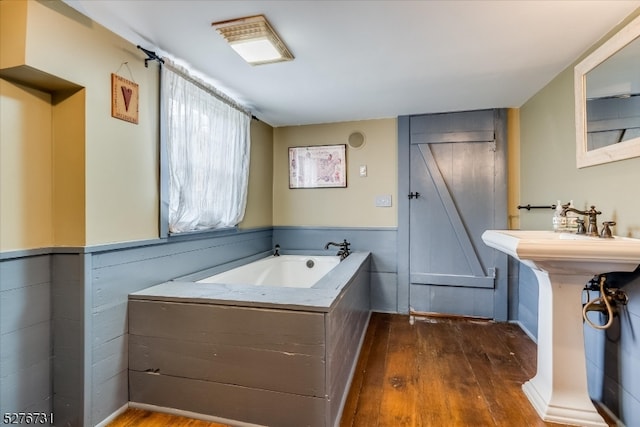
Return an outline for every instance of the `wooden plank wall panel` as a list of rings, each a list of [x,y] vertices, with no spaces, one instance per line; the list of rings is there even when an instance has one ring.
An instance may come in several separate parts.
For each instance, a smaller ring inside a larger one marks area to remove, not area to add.
[[[518,320],[527,333],[536,341],[538,329],[538,284],[537,279],[532,269],[522,264],[519,265],[518,288]]]
[[[519,261],[507,255],[507,265],[506,269],[508,274],[507,278],[508,298],[508,319],[513,320],[518,319],[518,311],[519,289],[518,281],[519,279]],[[497,271],[497,275],[501,277],[504,273],[500,267]]]
[[[456,314],[488,318],[493,318],[494,314],[493,309],[493,302],[494,294],[493,289],[469,288],[448,287],[435,285],[411,284],[410,289],[412,306],[409,308],[414,312],[430,312]]]
[[[634,272],[628,273],[620,272],[607,274],[607,285],[624,291],[629,298],[628,304],[620,310],[620,315],[615,318],[611,328],[604,330],[597,330],[585,324],[584,331],[590,396],[595,399],[603,402],[627,426],[636,425],[640,417],[640,382],[636,379],[640,377],[640,341],[637,336],[640,325],[640,268]],[[590,312],[589,318],[597,324],[604,324],[607,317]],[[599,292],[590,292],[590,299],[599,298]]]
[[[129,303],[129,334],[199,342],[223,344],[233,346],[243,346],[260,349],[296,353],[313,356],[324,357],[324,322],[323,313],[289,311],[187,303],[177,303],[139,300],[131,299]]]
[[[25,411],[50,412],[52,408],[51,402],[52,392],[51,369],[52,346],[51,339],[51,300],[50,259],[49,254],[29,257],[0,260],[0,409],[1,413]]]
[[[129,305],[129,319],[130,357],[129,363],[130,401],[163,406],[247,422],[281,426],[294,425],[324,425],[325,379],[324,313],[237,307],[202,304],[136,300],[132,296]]]
[[[390,313],[398,313],[398,277],[397,273],[371,272],[370,276],[371,284],[371,307],[372,311]]]
[[[271,246],[271,229],[232,232],[211,238],[177,241],[167,243],[93,252],[91,259],[91,305],[88,309],[91,313],[92,390],[91,405],[93,423],[99,423],[104,417],[123,405],[128,401],[127,389],[121,385],[121,378],[126,378],[128,366],[128,325],[127,320],[128,294],[174,278],[233,260],[269,250]]]
[[[143,262],[149,259],[172,257],[177,254],[201,251],[218,247],[222,249],[237,246],[241,253],[250,252],[260,252],[270,249],[272,232],[270,229],[262,230],[244,230],[221,236],[189,240],[175,241],[169,243],[148,245],[100,252],[98,258],[94,263],[94,268],[98,269],[130,263]],[[196,270],[214,264],[220,263],[218,259],[205,260],[204,267],[200,267],[197,261],[193,263]]]
[[[285,392],[318,397],[325,397],[325,357],[253,348],[245,346],[226,345],[215,342],[195,342],[182,340],[140,336],[131,334],[129,338],[130,342],[130,354],[129,369],[141,372],[154,372],[164,375],[240,385],[246,387]]]
[[[84,301],[85,292],[84,271],[85,256],[81,254],[53,254],[51,270],[52,282],[53,331],[54,341],[53,382],[54,388],[53,407],[56,418],[56,424],[63,425],[83,425],[85,413],[84,408],[85,399],[84,392],[84,358],[85,354],[84,329],[85,312]]]
[[[494,127],[494,116],[493,110],[477,110],[452,113],[418,115],[410,116],[411,139],[411,143],[431,143],[461,141],[489,141],[493,140]]]
[[[324,247],[328,241],[340,242],[344,239],[351,243],[350,250],[355,251],[366,251],[371,252],[371,271],[384,272],[396,272],[396,228],[371,228],[325,227],[314,228],[308,227],[274,227],[273,234],[273,242],[280,245],[282,249],[291,250],[305,250],[324,251]],[[334,246],[326,251],[327,255],[334,255],[338,252]]]
[[[357,363],[361,342],[366,331],[370,310],[370,295],[369,262],[365,262],[332,311],[326,315],[327,357],[328,421],[327,426],[338,423],[343,403],[346,399],[349,389],[349,385]]]
[[[192,241],[109,252],[97,254],[93,257],[93,294],[94,308],[125,301],[128,294],[165,281],[210,267],[266,251],[271,248],[271,233],[264,232],[247,233],[237,236],[235,241],[228,237],[198,241]]]
[[[129,401],[129,396],[128,371],[124,370],[119,372],[114,376],[100,383],[94,382],[92,391],[93,395],[91,411],[94,424],[110,416],[124,405],[122,401],[126,403]]]
[[[49,255],[38,256],[3,260],[0,261],[0,292],[12,289],[43,283],[48,283],[50,280],[50,259]]]
[[[325,426],[324,399],[313,397],[248,388],[229,384],[225,384],[161,375],[130,371],[131,402],[152,404],[158,406],[178,408],[188,411],[263,425],[283,427]]]
[[[45,322],[49,322],[51,317],[50,304],[50,281],[42,283],[34,284],[4,291],[1,292],[0,309],[0,334],[4,334],[33,326]]]
[[[370,268],[372,285],[372,310],[376,311],[398,313],[397,240],[397,230],[393,228],[363,228],[321,227],[317,228],[301,227],[274,227],[273,242],[288,250],[309,250],[322,251],[326,243],[330,240],[338,242],[347,239],[351,244],[351,251],[366,251],[371,252]],[[337,251],[333,247],[326,253],[333,256]]]

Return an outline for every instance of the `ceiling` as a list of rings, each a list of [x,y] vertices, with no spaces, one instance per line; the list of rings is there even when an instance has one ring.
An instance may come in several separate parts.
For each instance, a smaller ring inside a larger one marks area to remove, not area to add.
[[[639,6],[640,1],[555,0],[387,1],[309,1],[103,0],[63,0],[71,6],[134,44],[178,60],[250,110],[261,120],[275,127],[393,117],[401,115],[503,107],[519,107]],[[295,56],[293,61],[257,66],[246,64],[211,26],[212,22],[248,16],[263,13]]]

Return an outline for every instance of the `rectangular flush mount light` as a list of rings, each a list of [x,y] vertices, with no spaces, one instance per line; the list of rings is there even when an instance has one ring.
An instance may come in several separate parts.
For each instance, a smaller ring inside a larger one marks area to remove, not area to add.
[[[292,60],[293,56],[275,32],[263,15],[254,16],[212,23],[212,25],[225,39],[230,45],[244,60],[253,65],[265,64],[270,63]]]

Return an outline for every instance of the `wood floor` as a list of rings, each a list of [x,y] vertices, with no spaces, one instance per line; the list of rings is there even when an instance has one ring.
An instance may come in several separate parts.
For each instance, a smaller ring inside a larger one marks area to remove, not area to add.
[[[416,319],[415,325],[409,325],[408,316],[374,313],[371,318],[356,371],[342,417],[341,427],[397,427],[404,426],[427,427],[455,426],[483,427],[496,426],[513,427],[562,426],[558,424],[545,423],[538,416],[521,390],[521,385],[536,373],[536,346],[518,326],[512,324],[444,318]],[[152,426],[201,427],[222,425],[138,410],[130,409],[111,423],[109,427]],[[611,427],[616,424],[606,416],[602,414]]]
[[[375,314],[371,320],[341,422],[341,427],[360,426],[374,427],[399,426],[425,427],[430,426],[501,426],[508,427],[561,426],[560,424],[546,423],[541,420],[522,391],[521,385],[536,374],[537,345],[516,325],[464,319],[439,318],[419,319],[411,327],[406,316]],[[611,427],[616,424],[607,420]]]

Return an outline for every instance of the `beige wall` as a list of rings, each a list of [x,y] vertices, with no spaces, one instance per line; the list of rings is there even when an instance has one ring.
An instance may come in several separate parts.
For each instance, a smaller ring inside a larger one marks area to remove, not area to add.
[[[84,203],[84,223],[68,216],[67,228],[56,245],[74,245],[79,242],[89,245],[154,238],[158,236],[158,71],[157,66],[144,67],[143,57],[136,47],[79,14],[60,2],[42,2],[28,1],[27,11],[26,64],[30,67],[71,82],[84,88],[84,101],[76,104],[85,106],[84,112],[61,114],[69,121],[85,119],[84,137],[84,186],[70,189],[66,185],[59,191],[84,191],[84,195],[75,195],[80,199],[71,203]],[[115,72],[139,84],[139,124],[133,124],[110,117],[110,75]],[[69,122],[58,122],[55,126],[68,126]],[[57,225],[65,220],[58,215]],[[79,149],[77,144],[72,144],[71,150]]]
[[[603,212],[598,221],[614,220],[618,224],[614,230],[615,234],[640,238],[640,198],[637,193],[640,180],[640,157],[581,169],[576,169],[575,152],[574,91],[573,64],[559,75],[526,103],[520,110],[521,142],[521,204],[553,204],[559,199],[564,203],[572,199],[577,207],[582,209],[593,204]],[[522,211],[520,219],[522,229],[551,229],[552,211]],[[639,10],[632,15],[639,16]]]
[[[45,92],[0,80],[0,103],[2,166],[0,186],[0,250],[5,251],[54,246],[86,246],[119,242],[153,239],[159,237],[158,114],[158,66],[153,62],[144,68],[144,55],[133,45],[60,2],[0,1],[1,14],[0,69],[14,68],[9,77],[29,75]],[[272,127],[253,121],[252,128],[251,170],[247,212],[241,228],[272,226]],[[139,84],[139,123],[135,124],[112,118],[110,109],[111,73],[116,73]],[[73,87],[71,91],[57,87],[61,84]]]
[[[273,222],[274,226],[333,226],[356,227],[397,227],[397,126],[396,119],[374,120],[278,128],[274,129]],[[288,147],[316,145],[346,144],[348,136],[356,130],[365,134],[366,141],[364,146],[358,149],[347,148],[347,188],[297,189],[289,189],[288,178]],[[375,195],[392,195],[393,207],[374,207]],[[367,166],[368,177],[359,177],[359,168],[362,164]]]
[[[22,65],[25,61],[26,32],[27,12],[27,8],[24,3],[16,1],[3,1],[0,5],[0,41],[2,41],[2,49],[0,49],[0,68],[7,68]]]
[[[272,183],[273,171],[273,128],[265,123],[256,120],[252,120],[251,125],[251,134],[250,169],[247,200],[247,205],[243,221],[239,224],[239,228],[243,229],[260,227],[270,227],[272,223],[273,199]]]
[[[52,227],[52,185],[51,181],[52,165],[52,144],[51,129],[52,111],[50,94],[16,84],[0,80],[0,251],[34,248],[51,246],[53,234]]]
[[[86,200],[85,169],[85,135],[86,125],[85,110],[86,91],[84,89],[71,93],[61,92],[53,95],[53,113],[52,134],[53,138],[52,161],[52,175],[51,179],[53,195],[53,244],[57,246],[83,246],[85,242],[86,216],[85,207]]]
[[[77,85],[81,89],[70,96],[44,93],[0,80],[2,163],[0,187],[0,251],[59,245],[91,245],[158,238],[158,72],[155,63],[145,69],[142,55],[134,46],[59,2],[0,2],[2,25],[0,67],[14,67],[22,63]],[[307,226],[397,227],[397,131],[395,118],[271,129],[267,124],[252,122],[251,174],[247,212],[240,227],[283,226]],[[640,171],[640,158],[582,169],[575,169],[573,79],[571,66],[509,117],[519,118],[521,146],[520,162],[511,163],[510,186],[520,190],[520,198],[511,188],[509,208],[512,226],[517,226],[518,214],[522,228],[550,228],[551,211],[514,212],[514,203],[548,204],[573,199],[579,208],[593,203],[604,212],[600,220],[616,219],[618,234],[640,237],[640,203],[636,189]],[[288,188],[287,147],[346,143],[349,133],[358,130],[366,134],[366,145],[359,150],[348,149],[348,188],[342,189],[292,190]],[[140,85],[140,116],[138,126],[110,117],[110,74],[115,71]],[[392,194],[392,208],[374,207],[375,195]],[[359,165],[367,165],[368,177],[358,177]],[[512,171],[520,166],[520,185]],[[519,135],[511,126],[509,135]],[[75,169],[66,169],[70,160]]]

